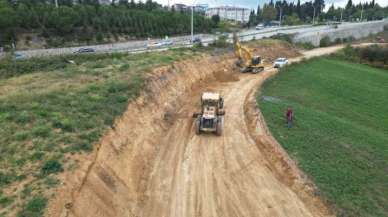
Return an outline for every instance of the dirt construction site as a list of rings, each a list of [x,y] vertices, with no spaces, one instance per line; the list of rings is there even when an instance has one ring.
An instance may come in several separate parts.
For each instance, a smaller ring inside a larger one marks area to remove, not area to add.
[[[105,135],[91,154],[87,156],[78,156],[81,164],[77,170],[63,174],[64,184],[57,189],[56,196],[49,204],[46,216],[73,217],[184,217],[291,216],[334,216],[329,206],[320,198],[315,186],[297,167],[287,154],[271,135],[256,105],[255,94],[263,81],[279,72],[268,64],[265,70],[258,74],[240,73],[234,66],[235,57],[231,54],[215,55],[204,55],[153,70],[148,76],[146,89],[141,96],[129,104],[126,112]],[[222,137],[208,134],[195,135],[193,113],[200,108],[200,96],[203,91],[215,91],[223,94],[226,113]],[[273,50],[258,50],[269,62],[278,56],[287,56],[292,63],[307,58],[330,53],[342,48],[339,46],[312,50],[300,53],[290,48],[280,48]]]

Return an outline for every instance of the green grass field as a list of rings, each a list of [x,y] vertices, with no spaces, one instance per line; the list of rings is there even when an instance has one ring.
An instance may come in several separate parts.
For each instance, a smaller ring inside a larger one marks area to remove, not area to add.
[[[381,217],[388,216],[388,71],[334,59],[330,57],[323,57],[284,68],[279,75],[266,82],[258,98],[258,104],[272,133],[306,174],[315,182],[323,196],[333,204],[339,216]],[[294,107],[295,119],[295,125],[291,130],[287,129],[285,122],[285,111],[288,105]]]
[[[108,54],[71,56],[15,61],[9,59],[1,60],[0,65],[0,211],[0,217],[13,215],[16,209],[19,217],[37,217],[42,215],[48,199],[51,195],[50,190],[58,184],[57,174],[66,170],[71,170],[77,167],[77,163],[68,157],[73,154],[92,150],[93,146],[111,125],[116,117],[120,116],[125,110],[130,100],[138,96],[144,85],[144,75],[152,69],[162,65],[170,64],[174,61],[200,54],[194,50],[184,49],[178,49],[170,51],[131,55],[123,54]],[[68,60],[73,60],[76,64],[70,64]]]

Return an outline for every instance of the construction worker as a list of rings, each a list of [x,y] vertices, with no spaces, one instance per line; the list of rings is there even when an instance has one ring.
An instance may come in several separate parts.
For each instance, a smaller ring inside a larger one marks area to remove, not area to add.
[[[287,109],[286,115],[287,127],[290,128],[292,127],[293,123],[293,111],[292,107],[289,106]]]

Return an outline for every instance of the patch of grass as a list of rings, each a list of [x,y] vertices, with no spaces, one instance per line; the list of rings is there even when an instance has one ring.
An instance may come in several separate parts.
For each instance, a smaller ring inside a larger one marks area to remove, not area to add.
[[[11,204],[13,202],[14,198],[9,197],[0,195],[0,208],[4,208]]]
[[[175,61],[201,54],[200,50],[178,49],[164,52],[146,53],[133,55],[125,54],[105,54],[75,55],[14,61],[5,59],[0,60],[0,185],[1,189],[12,188],[24,179],[28,179],[28,185],[24,190],[18,189],[14,191],[10,189],[4,197],[11,198],[21,197],[22,201],[30,200],[39,192],[43,196],[50,196],[49,189],[57,184],[56,175],[68,168],[74,168],[75,162],[71,158],[64,160],[66,155],[91,151],[100,138],[112,125],[115,119],[125,111],[129,102],[139,96],[145,84],[145,76],[148,72],[156,67],[173,63]],[[28,206],[21,211],[20,216],[28,216],[30,212]],[[17,206],[15,201],[10,201],[5,211],[9,208]],[[72,64],[67,60],[72,60],[77,64]],[[39,214],[31,214],[30,217]]]
[[[269,127],[275,137],[304,171],[317,185],[325,198],[332,202],[337,209],[339,216],[356,216],[371,217],[388,216],[388,120],[386,114],[388,114],[388,75],[386,71],[359,64],[354,64],[332,58],[319,58],[300,64],[292,65],[283,70],[278,76],[265,83],[262,93],[258,98],[258,103]],[[284,116],[286,108],[290,105],[294,108],[295,118],[295,126],[291,129],[287,129]],[[266,100],[262,96],[269,96],[279,100],[274,101]]]
[[[44,209],[45,209],[47,204],[47,200],[45,197],[41,196],[36,196],[33,198],[24,205],[22,209],[17,215],[17,217],[42,217],[44,213]]]

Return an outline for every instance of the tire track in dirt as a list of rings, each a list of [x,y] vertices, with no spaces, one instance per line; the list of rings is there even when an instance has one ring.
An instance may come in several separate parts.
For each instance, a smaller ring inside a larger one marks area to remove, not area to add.
[[[253,121],[245,116],[252,114],[247,109],[247,100],[266,78],[276,73],[272,68],[257,75],[239,73],[232,68],[234,58],[230,56],[208,57],[188,62],[178,63],[154,73],[152,94],[139,99],[129,107],[121,120],[117,121],[114,130],[103,138],[96,159],[89,164],[91,169],[81,169],[74,175],[68,174],[71,179],[67,180],[67,185],[58,190],[59,194],[51,205],[47,216],[98,217],[155,217],[192,217],[210,216],[214,217],[261,216],[330,216],[326,205],[303,186],[308,184],[292,161],[282,161],[286,167],[291,167],[296,170],[288,170],[285,176],[280,174],[282,170],[277,168],[275,159],[288,157],[286,153],[269,152],[261,150],[264,146],[258,143],[265,142],[268,151],[275,147],[269,133],[261,129],[261,136],[266,135],[269,139],[261,140],[253,133],[257,127],[252,125]],[[191,113],[199,109],[199,97],[202,91],[210,89],[224,94],[226,112],[224,130],[222,137],[205,134],[199,136],[195,135]],[[307,57],[332,52],[336,49],[327,49],[320,52],[316,50],[310,55],[306,53]],[[70,199],[72,206],[67,209],[62,208]]]

